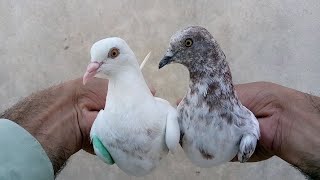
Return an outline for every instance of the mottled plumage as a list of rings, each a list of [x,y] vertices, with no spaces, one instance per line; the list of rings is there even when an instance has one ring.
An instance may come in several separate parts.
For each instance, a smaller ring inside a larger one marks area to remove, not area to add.
[[[176,109],[171,106],[167,101],[159,98],[153,97],[144,79],[135,56],[131,49],[124,40],[115,37],[101,40],[94,44],[91,49],[91,62],[84,77],[84,83],[97,72],[101,72],[108,76],[109,81],[105,109],[100,111],[93,124],[90,134],[91,138],[98,138],[110,153],[114,161],[122,170],[131,175],[140,176],[147,174],[151,171],[158,165],[159,161],[167,155],[168,150],[173,151],[178,144],[179,140],[179,129]],[[103,160],[107,163],[109,162],[98,147],[94,146],[95,153]]]
[[[195,164],[202,167],[208,167],[230,161],[238,154],[238,158],[240,162],[244,162],[248,160],[254,151],[260,135],[258,122],[253,113],[243,106],[237,97],[233,86],[231,73],[225,55],[218,44],[213,37],[205,28],[197,26],[192,26],[179,31],[171,37],[170,44],[166,54],[159,64],[159,69],[172,62],[182,64],[188,68],[190,75],[190,81],[188,91],[178,107],[181,136],[180,143],[187,155],[191,160]]]

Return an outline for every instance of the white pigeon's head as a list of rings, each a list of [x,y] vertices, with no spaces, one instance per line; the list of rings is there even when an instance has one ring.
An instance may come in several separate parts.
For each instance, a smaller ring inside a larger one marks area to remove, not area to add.
[[[85,84],[90,78],[94,77],[96,73],[100,72],[106,74],[104,75],[110,76],[115,73],[121,70],[121,68],[136,62],[132,62],[135,56],[133,52],[124,40],[120,38],[116,37],[110,37],[112,38],[107,38],[99,41],[93,44],[90,51],[91,57],[91,61],[87,68],[86,72],[83,77],[83,83]]]

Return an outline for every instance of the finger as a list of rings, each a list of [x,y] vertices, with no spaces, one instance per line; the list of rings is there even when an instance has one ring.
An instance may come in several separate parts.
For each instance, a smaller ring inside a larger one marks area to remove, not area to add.
[[[274,155],[265,149],[262,145],[258,143],[256,147],[255,151],[247,162],[257,162],[266,160],[272,157]],[[229,162],[238,162],[238,157],[236,156]]]
[[[87,122],[87,126],[90,130],[92,126],[94,121],[95,120],[97,116],[99,111],[87,111],[85,115],[85,117]]]
[[[242,84],[234,86],[237,93],[238,97],[242,104],[248,108],[250,110],[257,116],[255,117],[266,117],[270,115],[269,107],[266,106],[274,105],[274,103],[279,99],[274,95],[274,91],[278,90],[278,86],[272,83],[264,82],[256,82],[254,83]]]
[[[252,108],[252,103],[255,98],[256,98],[257,94],[259,94],[264,88],[265,84],[262,82],[253,82],[255,83],[251,83],[235,85],[235,89],[237,93],[238,97],[243,105],[244,105],[250,109],[251,106]]]
[[[80,125],[81,130],[83,137],[83,141],[90,141],[90,131],[92,127],[93,123],[95,120],[98,114],[98,111],[93,111],[83,110],[83,116],[84,120]]]
[[[89,110],[98,111],[104,108],[107,94],[108,84],[108,80],[99,78],[93,78],[85,85],[86,86],[82,85],[82,91],[84,92],[82,96],[84,98],[80,99],[86,102],[84,103]]]
[[[149,86],[151,92],[154,97],[156,93],[156,92],[155,88],[153,86]]]
[[[151,83],[147,83],[148,87],[149,87],[150,91],[154,97],[155,93],[156,95],[156,89],[154,87]]]
[[[178,106],[182,100],[184,98],[180,98],[176,100],[176,105]]]
[[[230,162],[238,162],[238,159],[236,155]]]
[[[91,154],[96,155],[94,151],[93,146],[91,143],[90,146],[84,146],[82,149],[87,152]]]
[[[108,88],[108,80],[99,78],[93,78],[92,80],[88,82],[86,86],[88,86],[88,89],[95,92],[96,93],[100,96],[102,97],[106,97]]]
[[[252,162],[258,162],[266,160],[272,157],[267,157],[263,158],[256,154],[253,154],[247,162],[246,160],[247,163]],[[238,157],[236,156],[229,162],[239,162],[238,159]]]
[[[250,158],[248,161],[249,162],[257,162],[266,160],[272,157],[274,155],[265,148],[261,145],[261,143],[257,145],[254,153]]]
[[[83,137],[83,145],[82,149],[89,153],[94,154],[95,154],[93,148],[92,143],[91,145],[90,135],[90,131],[94,121],[95,120],[97,115],[98,115],[98,111],[85,111],[84,118],[86,119],[85,123],[86,123],[84,127],[82,127]]]
[[[108,81],[108,80],[96,77],[94,78],[87,83],[86,86],[87,86],[91,89],[97,92],[101,93],[101,95],[105,96],[107,95]],[[152,84],[151,83],[147,83],[148,86],[152,94],[154,95],[156,94],[156,90]]]

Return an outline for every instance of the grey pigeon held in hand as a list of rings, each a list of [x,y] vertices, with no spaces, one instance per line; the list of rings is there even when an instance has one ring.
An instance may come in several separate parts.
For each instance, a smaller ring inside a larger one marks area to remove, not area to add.
[[[159,64],[159,69],[170,63],[179,63],[185,66],[189,70],[190,76],[190,80],[188,92],[180,103],[178,107],[180,131],[181,131],[180,144],[191,161],[195,164],[201,167],[209,167],[227,162],[231,160],[237,155],[240,162],[244,162],[248,160],[255,150],[256,144],[260,136],[259,125],[257,120],[253,113],[243,106],[237,97],[236,93],[233,86],[231,73],[225,55],[216,41],[210,33],[205,28],[197,26],[191,26],[175,33],[171,38],[169,47],[164,57]]]
[[[108,77],[109,81],[105,109],[100,111],[94,122],[90,133],[93,143],[95,153],[105,162],[111,164],[115,162],[119,168],[131,175],[138,176],[144,175],[152,171],[167,154],[168,150],[173,151],[179,143],[179,128],[176,109],[171,106],[167,101],[159,98],[153,97],[145,81],[134,53],[130,48],[125,41],[116,37],[103,39],[97,42],[91,47],[91,61],[83,78],[84,84],[98,72],[104,73]]]

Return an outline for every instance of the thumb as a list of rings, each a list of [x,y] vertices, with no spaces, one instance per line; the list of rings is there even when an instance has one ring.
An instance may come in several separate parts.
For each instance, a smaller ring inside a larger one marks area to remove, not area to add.
[[[91,144],[90,135],[90,131],[92,127],[93,123],[96,118],[98,114],[98,111],[86,111],[84,116],[85,120],[84,121],[85,123],[83,127],[80,127],[83,135],[83,150],[87,151],[89,153],[94,154],[94,152],[93,148]]]
[[[182,100],[184,98],[180,98],[176,100],[176,105],[178,106]]]

